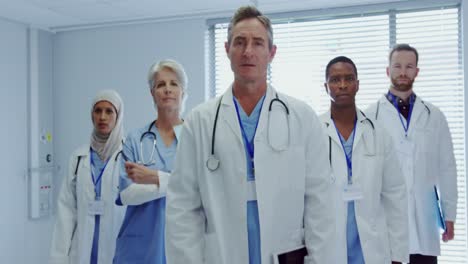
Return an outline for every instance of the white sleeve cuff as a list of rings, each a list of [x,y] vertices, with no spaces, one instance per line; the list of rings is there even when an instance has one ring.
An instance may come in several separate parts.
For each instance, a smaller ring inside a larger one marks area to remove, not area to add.
[[[139,205],[165,196],[167,191],[167,186],[169,179],[170,174],[162,171],[158,171],[159,181],[159,187],[155,184],[140,184],[134,183],[130,184],[127,188],[120,192],[120,197],[123,205]]]
[[[159,189],[158,191],[160,195],[160,197],[166,196],[170,173],[165,172],[161,171],[158,171],[159,179]]]

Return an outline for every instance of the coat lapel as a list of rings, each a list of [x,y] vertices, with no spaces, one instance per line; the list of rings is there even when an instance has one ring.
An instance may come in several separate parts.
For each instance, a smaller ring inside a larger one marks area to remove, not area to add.
[[[90,147],[91,146],[88,145],[81,147],[77,153],[77,160],[80,156],[79,160],[78,169],[76,177],[77,177],[77,182],[82,182],[85,187],[84,189],[86,193],[86,196],[94,198],[94,184],[91,176],[90,151]]]
[[[422,103],[420,98],[418,97],[417,96],[412,110],[409,127],[408,131],[408,135],[415,129],[415,125],[422,116],[423,112],[425,111],[425,107]]]
[[[239,143],[243,144],[242,136],[241,134],[240,127],[235,108],[233,100],[232,85],[231,88],[226,91],[223,96],[221,103],[222,109],[220,109],[220,116],[221,116],[223,120],[227,125],[235,136]]]
[[[354,151],[357,145],[358,147],[358,145],[362,139],[363,136],[366,128],[363,123],[364,122],[366,118],[357,107],[356,109],[357,120],[356,124],[354,140],[353,145],[353,149]]]
[[[340,146],[341,146],[341,142],[338,136],[337,131],[332,119],[331,118],[331,114],[329,110],[325,115],[326,116],[322,120],[326,127],[326,131],[328,135],[332,140],[333,141]],[[365,128],[362,123],[367,118],[358,110],[360,109],[356,109],[357,113],[357,119],[356,126],[353,144],[353,150],[354,150],[361,140],[363,136]]]
[[[325,130],[327,134],[332,141],[333,141],[340,146],[341,146],[341,142],[338,136],[335,125],[334,124],[332,119],[331,118],[331,113],[332,112],[328,111],[323,115],[322,120],[322,121],[325,125]]]
[[[265,129],[266,129],[268,125],[269,111],[269,106],[272,99],[276,96],[276,92],[274,88],[268,85],[261,111],[261,112],[258,123],[257,130],[255,136],[255,138],[260,137]]]

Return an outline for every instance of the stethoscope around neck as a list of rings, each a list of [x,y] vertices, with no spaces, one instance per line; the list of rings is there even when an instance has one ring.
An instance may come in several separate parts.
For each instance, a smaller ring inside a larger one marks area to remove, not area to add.
[[[373,155],[375,155],[376,151],[376,146],[375,148],[376,142],[375,128],[373,122],[361,111],[359,112],[363,115],[364,119],[359,122],[361,123],[368,122],[372,128],[373,138],[373,143],[374,147],[372,152],[370,151],[370,147],[366,141],[363,141],[366,143],[364,143],[367,150],[368,154]],[[330,167],[332,164],[332,147],[331,136],[329,136],[329,157]],[[330,124],[327,123],[327,128]],[[356,131],[353,132],[356,133]]]
[[[156,126],[156,120],[149,125],[149,126],[147,131],[143,133],[140,137],[140,161],[137,162],[145,166],[150,166],[155,164],[156,160],[154,158],[154,154],[157,150],[159,155],[159,151],[157,148],[157,138],[155,133],[151,131],[151,127]],[[146,136],[147,137],[153,138],[152,150],[148,161],[145,161],[143,154],[143,140]]]
[[[216,158],[214,148],[215,150],[215,141],[217,125],[219,115],[220,107],[222,102],[223,96],[221,96],[218,102],[212,131],[211,146],[211,152],[206,162],[206,167],[211,171],[215,171],[219,168],[220,160]],[[290,134],[289,113],[290,115],[289,109],[285,103],[278,97],[278,93],[276,93],[274,98],[270,101],[268,109],[268,120],[270,120],[270,115],[274,102],[281,104],[285,111],[287,119],[288,132],[288,136],[287,145],[285,148],[280,148],[274,147],[271,143],[269,135],[268,138],[268,142],[271,147],[276,151],[281,151],[286,150],[290,143]]]
[[[426,111],[428,114],[428,119],[427,117],[425,126],[427,126],[429,119],[429,118],[431,115],[431,111],[429,107],[427,105],[423,100],[420,100],[420,101],[423,105],[424,106]],[[379,120],[378,119],[380,108],[380,104],[381,104],[380,100],[378,100],[376,108],[375,116],[375,120]],[[398,108],[397,110],[399,115],[400,115]]]
[[[157,147],[157,138],[155,133],[151,131],[152,127],[155,126],[156,128],[156,120],[149,125],[148,130],[141,134],[140,139],[140,146],[139,150],[140,158],[136,163],[139,164],[146,166],[151,166],[155,164],[156,164],[156,160],[154,157],[155,151],[158,154],[162,162],[165,163]],[[144,137],[149,138],[148,137],[153,139],[152,148],[152,150],[150,156],[148,160],[146,160],[143,154],[143,140],[146,138]],[[123,151],[121,151],[122,157],[123,157],[125,161],[126,161],[130,160],[126,156]]]

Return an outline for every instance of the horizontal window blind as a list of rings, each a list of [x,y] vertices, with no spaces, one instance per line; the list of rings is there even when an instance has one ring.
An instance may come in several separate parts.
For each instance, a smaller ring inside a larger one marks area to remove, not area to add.
[[[456,236],[454,240],[449,243],[442,243],[442,254],[438,263],[467,263],[466,222],[466,203],[465,190],[466,186],[464,157],[465,151],[464,120],[464,103],[463,76],[461,60],[461,47],[459,13],[458,8],[439,9],[433,10],[401,13],[396,15],[396,42],[409,43],[418,49],[420,73],[415,82],[414,87],[415,92],[425,100],[439,107],[447,117],[454,144],[454,150],[457,164],[458,182],[458,190],[459,194],[457,220],[455,227]]]
[[[360,91],[357,98],[358,103],[364,107],[371,102],[374,102],[387,87],[387,82],[385,72],[386,63],[385,58],[388,52],[389,38],[389,21],[387,15],[374,15],[305,22],[274,24],[275,42],[279,48],[277,54],[271,65],[271,84],[280,91],[304,100],[320,113],[326,111],[329,107],[329,100],[324,88],[326,63],[333,58],[340,55],[345,55],[351,58],[358,66],[358,73],[360,81]]]
[[[214,78],[214,92],[214,96],[219,96],[229,87],[233,80],[233,75],[232,71],[230,67],[230,63],[225,51],[225,43],[227,40],[227,28],[228,24],[224,23],[225,24],[218,24],[214,25],[214,29],[211,29],[215,32],[212,35],[214,39],[214,56],[212,56],[213,63],[210,64],[214,66],[214,76],[211,77]]]
[[[330,103],[324,87],[326,63],[334,57],[344,55],[351,58],[357,64],[360,87],[357,97],[357,104],[362,110],[377,100],[389,89],[389,81],[386,72],[390,47],[396,43],[408,43],[418,49],[420,57],[419,62],[420,73],[415,82],[414,91],[425,100],[439,107],[446,115],[453,138],[455,155],[457,164],[459,197],[455,240],[448,243],[442,243],[442,255],[438,262],[443,264],[468,263],[467,251],[466,214],[465,136],[464,95],[462,64],[460,13],[459,4],[428,9],[398,10],[389,9],[378,13],[363,13],[332,17],[328,14],[324,14],[323,19],[315,15],[308,20],[302,11],[300,19],[295,18],[293,12],[288,19],[284,15],[277,19],[273,16],[274,41],[278,48],[276,56],[270,66],[268,81],[280,91],[303,100],[315,109],[318,114],[328,111]],[[211,94],[217,96],[223,93],[232,82],[233,76],[224,46],[227,36],[227,23],[217,23],[211,27],[212,45],[211,61],[212,81]]]

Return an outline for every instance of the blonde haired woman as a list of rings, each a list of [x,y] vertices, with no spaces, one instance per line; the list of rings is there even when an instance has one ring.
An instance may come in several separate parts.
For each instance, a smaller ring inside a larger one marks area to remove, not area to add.
[[[151,65],[148,77],[150,92],[157,111],[156,119],[152,120],[139,129],[129,134],[123,148],[122,155],[126,161],[121,168],[120,194],[118,203],[128,206],[123,224],[118,236],[114,264],[140,263],[149,264],[166,264],[164,239],[165,225],[166,193],[167,185],[172,170],[182,122],[181,115],[186,95],[187,78],[184,70],[180,64],[172,60],[164,60]]]

